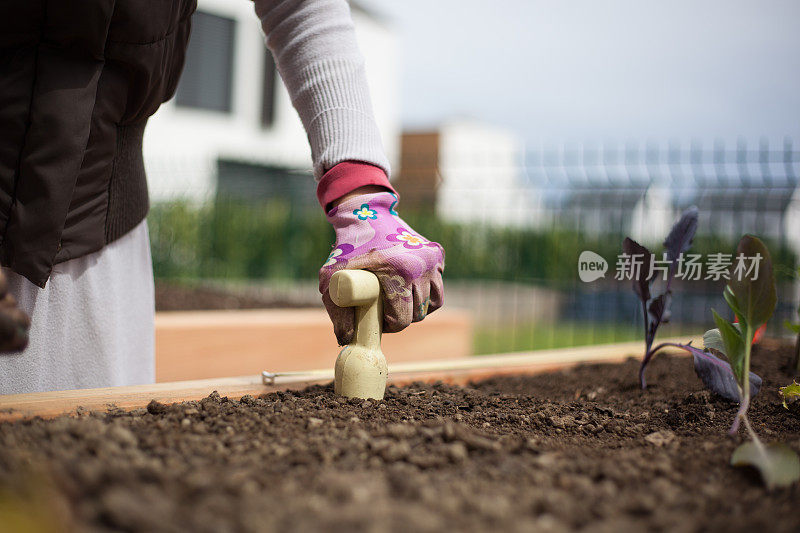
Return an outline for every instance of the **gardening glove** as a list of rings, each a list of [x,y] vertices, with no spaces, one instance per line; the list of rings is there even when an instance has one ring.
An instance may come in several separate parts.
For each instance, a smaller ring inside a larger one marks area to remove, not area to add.
[[[24,350],[27,346],[28,342],[28,331],[30,327],[30,319],[24,312],[17,307],[17,303],[15,299],[8,291],[8,284],[5,276],[0,270],[0,352],[16,352]]]
[[[333,323],[335,334],[340,345],[350,344],[354,334],[355,308],[341,308],[333,303],[328,293],[331,276],[340,269],[361,269],[373,272],[379,279],[383,294],[383,330],[388,333],[399,332],[413,322],[420,321],[443,304],[443,287],[444,251],[441,245],[426,239],[409,227],[399,216],[395,209],[398,200],[396,195],[388,191],[357,195],[346,199],[327,212],[327,219],[335,229],[336,245],[319,272],[319,287],[325,307]]]

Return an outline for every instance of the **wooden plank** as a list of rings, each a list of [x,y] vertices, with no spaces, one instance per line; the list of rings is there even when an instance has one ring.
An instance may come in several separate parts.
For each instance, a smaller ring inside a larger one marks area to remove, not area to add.
[[[169,403],[202,399],[215,390],[222,396],[238,399],[245,395],[258,395],[279,390],[301,389],[311,384],[328,382],[334,377],[332,369],[278,374],[274,384],[264,385],[260,375],[185,381],[136,386],[75,390],[0,396],[0,421],[11,421],[39,416],[46,418],[74,412],[80,407],[87,410],[104,410],[113,405],[126,410],[144,407],[152,400]],[[641,356],[641,342],[632,342],[472,357],[456,360],[442,360],[389,365],[390,382],[399,385],[417,381],[442,381],[462,384],[468,381],[499,375],[544,373],[584,363],[619,362],[630,356]],[[698,341],[684,337],[664,340],[676,342]]]
[[[269,392],[291,388],[302,388],[311,384],[330,380],[312,377],[287,380],[276,380],[275,385],[264,385],[260,375],[185,381],[146,385],[85,389],[10,395],[0,395],[0,422],[38,416],[47,418],[74,412],[80,407],[87,410],[105,410],[112,406],[127,410],[144,407],[152,400],[169,403],[202,399],[215,390],[221,395],[237,399],[249,394],[255,396]]]

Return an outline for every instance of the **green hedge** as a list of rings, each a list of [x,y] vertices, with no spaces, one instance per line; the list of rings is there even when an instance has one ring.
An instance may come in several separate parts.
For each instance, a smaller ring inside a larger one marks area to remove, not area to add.
[[[148,219],[155,278],[300,279],[313,278],[330,251],[334,233],[322,214],[310,212],[303,215],[293,212],[285,202],[276,201],[255,205],[243,202],[226,201],[195,208],[184,202],[159,203],[153,206]]]
[[[334,233],[320,211],[292,209],[288,202],[276,200],[258,203],[231,200],[220,201],[198,207],[184,202],[159,203],[152,207],[149,219],[154,270],[156,278],[187,279],[206,278],[290,280],[315,278],[334,241]],[[541,230],[449,223],[421,213],[403,213],[405,220],[426,237],[441,243],[446,251],[446,277],[450,279],[484,279],[526,282],[573,283],[577,278],[577,258],[582,250],[594,250],[609,261],[609,277],[613,277],[616,259],[621,249],[622,233],[590,238],[575,231],[559,229]],[[731,240],[714,237],[698,237],[692,249],[694,253],[734,252],[736,243]],[[769,242],[779,277],[796,265],[796,258],[789,250]]]

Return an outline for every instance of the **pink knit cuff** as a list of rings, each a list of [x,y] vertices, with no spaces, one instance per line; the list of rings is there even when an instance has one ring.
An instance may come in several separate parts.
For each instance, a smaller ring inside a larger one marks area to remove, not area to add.
[[[384,170],[376,166],[366,163],[355,161],[344,161],[329,169],[322,177],[317,187],[317,195],[320,205],[325,209],[327,205],[346,194],[364,186],[371,185],[381,186],[393,193],[397,194],[390,183]]]

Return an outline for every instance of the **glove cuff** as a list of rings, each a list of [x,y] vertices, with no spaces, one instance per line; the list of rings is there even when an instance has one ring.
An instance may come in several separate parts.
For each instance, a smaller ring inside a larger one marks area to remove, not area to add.
[[[334,166],[323,175],[317,187],[317,197],[320,204],[327,212],[329,204],[339,198],[361,187],[371,185],[382,186],[392,193],[396,193],[383,169],[367,163],[352,161],[345,161]]]

